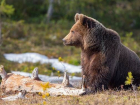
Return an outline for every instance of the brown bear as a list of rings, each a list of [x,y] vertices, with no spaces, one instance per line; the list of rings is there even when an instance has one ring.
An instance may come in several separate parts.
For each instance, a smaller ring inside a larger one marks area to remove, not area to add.
[[[102,89],[104,85],[104,89],[106,89],[111,88],[111,89],[119,87],[125,83],[128,72],[132,72],[132,74],[134,78],[133,84],[135,85],[139,85],[140,83],[140,60],[136,53],[131,50],[123,45],[120,40],[118,33],[111,29],[107,28],[102,24],[98,21],[92,18],[82,14],[77,13],[75,16],[75,23],[72,27],[69,33],[63,40],[64,45],[74,46],[82,48],[81,49],[81,56],[82,74],[85,75],[86,79],[86,84],[87,90],[89,90],[93,92],[95,92],[98,90],[102,90]],[[128,86],[124,86],[124,88],[128,88]]]

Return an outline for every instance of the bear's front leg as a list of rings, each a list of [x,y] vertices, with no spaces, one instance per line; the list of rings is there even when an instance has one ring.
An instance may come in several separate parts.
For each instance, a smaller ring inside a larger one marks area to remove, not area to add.
[[[106,73],[101,74],[103,73],[100,74],[96,75],[98,74],[94,75],[94,77],[91,75],[85,75],[85,80],[84,84],[85,82],[86,94],[95,93],[98,91],[103,91],[108,89],[108,85],[110,80],[110,76],[111,77],[109,73],[104,74]]]

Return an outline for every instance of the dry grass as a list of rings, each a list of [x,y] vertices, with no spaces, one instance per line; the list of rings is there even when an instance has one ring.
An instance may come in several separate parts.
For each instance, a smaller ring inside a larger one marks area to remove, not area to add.
[[[7,102],[0,100],[0,105],[140,105],[140,92],[138,91],[134,92],[130,90],[126,91],[119,91],[107,90],[109,91],[100,92],[93,95],[77,96],[67,96],[51,97],[51,96],[46,99],[42,99],[42,97],[36,94],[37,95],[29,94],[29,92],[26,96],[28,99],[21,100],[21,99],[15,101],[9,102]],[[3,96],[1,95],[0,95],[1,98]]]

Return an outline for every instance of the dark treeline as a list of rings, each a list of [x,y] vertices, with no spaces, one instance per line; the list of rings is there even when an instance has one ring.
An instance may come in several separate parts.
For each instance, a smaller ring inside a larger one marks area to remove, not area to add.
[[[6,0],[8,4],[13,5],[15,9],[15,11],[13,15],[12,14],[11,19],[16,20],[24,20],[29,23],[34,22],[40,22],[46,20],[45,18],[47,18],[48,12],[50,8],[50,5],[52,5],[52,8],[51,13],[52,11],[51,21],[55,21],[56,22],[60,20],[66,20],[73,21],[73,16],[74,18],[75,13],[82,13],[97,19],[106,25],[112,27],[119,29],[120,28],[124,30],[129,31],[129,29],[138,29],[140,26],[140,7],[139,0]]]

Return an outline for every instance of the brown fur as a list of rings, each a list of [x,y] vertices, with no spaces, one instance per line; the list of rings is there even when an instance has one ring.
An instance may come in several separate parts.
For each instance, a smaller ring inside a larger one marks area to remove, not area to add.
[[[82,14],[76,14],[75,16],[75,20],[76,22],[72,27],[69,33],[63,40],[64,44],[67,45],[79,47],[81,48],[81,58],[82,72],[86,77],[86,87],[90,90],[94,92],[94,91],[101,90],[103,85],[105,89],[119,87],[124,84],[128,72],[131,71],[133,76],[134,76],[134,80],[133,84],[138,85],[140,84],[140,60],[136,54],[128,48],[123,45],[120,40],[118,33],[113,30],[107,28],[101,24],[101,23],[94,19],[89,17]]]

